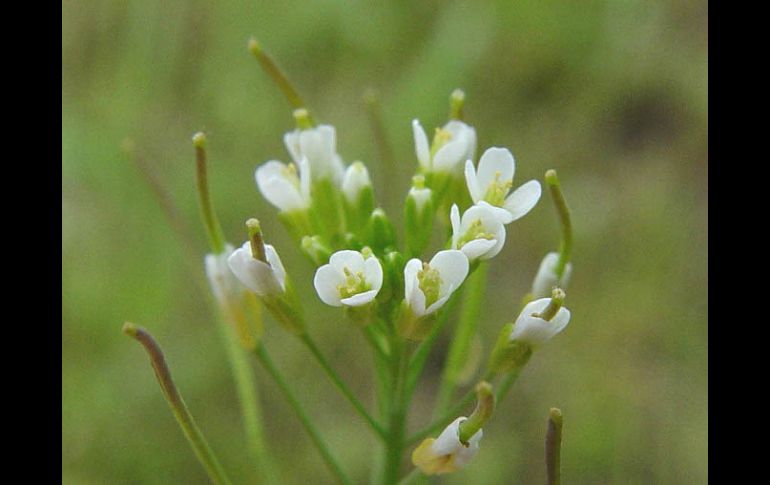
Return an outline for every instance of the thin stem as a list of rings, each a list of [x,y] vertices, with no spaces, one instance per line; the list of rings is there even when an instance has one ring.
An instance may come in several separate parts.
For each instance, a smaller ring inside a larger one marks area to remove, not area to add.
[[[352,484],[352,482],[346,475],[321,437],[311,418],[308,416],[283,377],[277,369],[262,344],[255,349],[255,353],[259,361],[278,386],[300,421],[305,430],[320,453],[325,462],[340,483],[347,484]]]
[[[464,294],[462,312],[449,351],[442,375],[442,379],[435,411],[435,415],[440,415],[448,408],[458,383],[459,377],[467,360],[468,351],[472,340],[477,331],[477,324],[486,285],[487,270],[488,266],[486,262],[481,262],[474,272],[469,277],[468,286]]]
[[[388,355],[383,347],[379,341],[379,338],[373,325],[367,325],[362,328],[363,334],[370,345],[380,359],[386,360],[388,359]]]
[[[563,194],[557,174],[555,170],[551,169],[546,172],[545,177],[546,182],[549,187],[551,196],[556,207],[562,230],[562,238],[559,259],[556,266],[556,274],[559,279],[562,277],[566,266],[570,259],[573,241],[573,236],[570,212]]]
[[[175,384],[165,360],[162,350],[154,338],[146,330],[126,321],[123,327],[123,333],[133,338],[142,344],[148,354],[157,379],[165,397],[175,417],[198,459],[205,469],[212,481],[216,484],[227,484],[231,483],[220,463],[195,422]]]
[[[561,481],[560,458],[562,435],[562,425],[563,421],[561,411],[556,408],[550,408],[545,443],[545,456],[547,480],[547,485],[560,485]]]
[[[406,387],[407,399],[411,398],[431,350],[438,338],[441,332],[448,322],[450,315],[453,315],[456,307],[460,300],[461,292],[465,291],[464,287],[460,291],[456,291],[450,298],[442,312],[439,316],[430,334],[419,344],[410,361]]]
[[[264,442],[264,432],[262,426],[262,414],[257,392],[254,372],[249,363],[247,354],[239,345],[234,334],[232,326],[220,325],[226,344],[228,356],[235,380],[236,388],[239,400],[250,453],[255,468],[265,483],[278,483],[275,468]]]
[[[358,413],[371,427],[377,434],[383,440],[387,439],[387,433],[372,417],[339,376],[334,370],[310,336],[305,333],[300,338],[316,359],[328,377],[355,409]]]
[[[201,213],[209,240],[211,248],[214,253],[219,254],[224,251],[225,239],[211,200],[207,179],[207,156],[205,147],[206,143],[206,138],[203,133],[199,132],[193,136],[193,143],[195,148],[196,158],[196,181]]]
[[[248,46],[249,50],[259,62],[262,68],[283,93],[290,105],[294,108],[301,108],[306,106],[299,94],[291,83],[286,75],[279,67],[258,41],[252,37],[249,41]]]

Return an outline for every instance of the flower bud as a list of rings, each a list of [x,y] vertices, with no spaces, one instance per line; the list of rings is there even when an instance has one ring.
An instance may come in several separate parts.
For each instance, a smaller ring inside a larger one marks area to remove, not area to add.
[[[406,242],[410,255],[415,256],[419,256],[429,243],[432,233],[434,214],[431,189],[425,187],[425,176],[418,175],[413,178],[413,184],[407,196],[405,204],[405,234]]]

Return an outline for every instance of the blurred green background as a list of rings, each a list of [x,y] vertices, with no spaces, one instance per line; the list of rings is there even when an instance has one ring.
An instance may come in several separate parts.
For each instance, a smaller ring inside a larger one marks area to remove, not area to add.
[[[416,163],[409,121],[417,116],[428,130],[446,121],[448,93],[460,86],[467,92],[466,119],[478,129],[479,153],[492,144],[511,148],[517,160],[515,187],[556,167],[573,212],[576,240],[568,305],[574,317],[567,330],[536,355],[487,428],[479,455],[468,468],[437,483],[544,483],[543,442],[548,407],[561,407],[565,417],[563,468],[564,483],[706,483],[708,479],[707,267],[707,3],[703,1],[558,1],[422,2],[266,1],[250,2],[65,0],[62,5],[62,218],[62,483],[206,483],[206,479],[171,415],[141,348],[119,332],[126,319],[148,327],[161,342],[186,402],[235,481],[246,484],[251,476],[232,378],[207,293],[202,291],[204,240],[194,189],[192,133],[203,129],[209,136],[212,195],[230,242],[243,241],[243,220],[258,215],[307,302],[312,333],[357,393],[373,404],[371,360],[358,332],[317,299],[312,288],[312,271],[256,189],[252,172],[267,159],[288,160],[281,135],[294,127],[288,105],[246,50],[247,39],[254,33],[286,70],[319,119],[337,126],[339,151],[347,162],[360,158],[369,166],[380,203],[397,218]],[[366,483],[375,440],[292,337],[268,322],[267,344],[356,482]],[[505,249],[493,262],[478,342],[487,354],[501,325],[512,319],[543,255],[558,245],[558,226],[551,201],[546,196],[528,216],[510,225]],[[256,366],[271,450],[286,483],[326,483],[332,478],[274,386]],[[396,158],[388,181],[366,117],[362,95],[369,86],[378,90]],[[121,147],[127,138],[179,212],[184,239],[174,232],[136,165]],[[411,430],[426,423],[447,336],[437,346],[412,409]]]

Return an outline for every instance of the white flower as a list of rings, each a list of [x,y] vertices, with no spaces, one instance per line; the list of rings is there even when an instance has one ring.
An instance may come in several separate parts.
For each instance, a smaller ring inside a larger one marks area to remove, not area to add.
[[[444,429],[437,439],[429,438],[423,441],[419,447],[415,449],[412,455],[412,462],[426,475],[441,474],[454,472],[466,466],[479,450],[479,443],[484,434],[480,428],[468,441],[467,447],[460,440],[460,424],[468,418],[459,417]]]
[[[314,181],[326,178],[332,179],[337,186],[341,185],[344,169],[344,165],[336,150],[336,129],[330,125],[320,125],[316,127],[302,130],[298,129],[284,134],[284,143],[295,163],[299,163],[303,158],[307,158],[311,167]]]
[[[252,254],[250,242],[246,241],[242,247],[235,250],[228,259],[229,267],[241,283],[260,296],[273,296],[283,294],[285,290],[285,282],[286,274],[279,256],[272,245],[264,244],[266,262],[255,259]]]
[[[308,209],[311,203],[310,194],[310,167],[307,158],[301,158],[298,163],[300,168],[298,176],[296,166],[292,164],[287,165],[275,160],[268,161],[259,167],[255,172],[255,176],[258,187],[264,198],[281,211],[285,212]]]
[[[437,253],[429,263],[424,263],[416,258],[409,260],[404,268],[405,288],[405,298],[411,310],[415,316],[420,317],[433,313],[446,303],[452,292],[460,286],[468,274],[469,268],[468,258],[460,251],[454,250],[444,250]]]
[[[232,299],[237,296],[239,292],[243,291],[242,287],[228,266],[228,258],[233,253],[234,249],[232,245],[226,244],[223,252],[218,254],[211,253],[206,255],[205,260],[205,269],[210,287],[220,305],[229,305]]]
[[[552,298],[542,298],[531,302],[525,306],[515,323],[509,339],[527,343],[534,346],[541,345],[562,331],[567,325],[570,319],[570,313],[568,309],[561,307],[550,321],[548,321],[533,315],[542,313],[548,306]]]
[[[566,289],[570,279],[572,271],[572,263],[566,263],[561,280],[556,276],[556,268],[559,258],[559,254],[555,252],[550,252],[545,256],[540,265],[536,276],[533,282],[532,293],[535,298],[549,296],[553,287],[557,286],[563,289]]]
[[[343,250],[332,254],[328,263],[320,267],[316,272],[314,280],[314,285],[319,296],[324,303],[333,306],[360,306],[372,302],[382,287],[383,277],[382,267],[378,259],[372,255],[365,259],[359,251]]]
[[[416,154],[418,160],[423,170],[427,172],[434,171],[438,172],[455,173],[459,171],[463,160],[474,159],[477,145],[477,136],[474,128],[460,121],[454,120],[450,121],[442,128],[437,130],[432,146],[429,146],[427,135],[416,118],[412,123]]]
[[[358,202],[359,195],[363,189],[372,185],[368,171],[365,165],[361,161],[356,161],[349,166],[345,172],[342,184],[342,190],[348,202],[354,204]]]
[[[461,250],[471,262],[478,258],[484,260],[492,258],[499,253],[505,243],[506,233],[503,224],[489,206],[475,205],[471,207],[460,217],[458,206],[454,203],[449,214],[453,232],[452,239],[452,248]]]
[[[503,224],[507,224],[524,216],[535,206],[541,195],[541,187],[538,181],[532,180],[524,184],[508,196],[508,192],[512,185],[515,169],[515,162],[510,150],[503,148],[492,147],[486,150],[479,161],[478,169],[475,169],[471,160],[466,160],[465,171],[466,184],[474,203],[487,206],[496,214]]]

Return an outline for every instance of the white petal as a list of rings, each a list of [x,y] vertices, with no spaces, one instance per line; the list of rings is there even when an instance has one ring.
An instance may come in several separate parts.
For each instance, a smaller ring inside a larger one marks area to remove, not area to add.
[[[249,242],[246,242],[242,247],[234,251],[228,259],[228,264],[231,270],[240,281],[247,287],[256,293],[262,296],[278,294],[282,293],[284,290],[282,282],[279,282],[273,268],[266,263],[255,259],[252,256]],[[281,265],[280,270],[284,270]]]
[[[559,258],[559,254],[555,252],[550,252],[542,260],[533,282],[532,291],[533,295],[537,298],[543,298],[550,297],[552,288],[558,284],[557,277],[555,273],[555,268]]]
[[[412,120],[413,135],[415,144],[416,157],[423,169],[428,170],[430,169],[430,151],[427,137],[424,130],[417,119]]]
[[[292,211],[306,209],[308,205],[306,201],[297,190],[295,186],[285,179],[277,178],[271,178],[260,185],[260,190],[264,198],[274,206],[281,211]]]
[[[436,439],[431,447],[435,454],[440,456],[453,454],[465,446],[459,440],[459,425],[468,419],[465,417],[459,417],[449,424]]]
[[[425,297],[422,291],[419,287],[419,283],[417,277],[418,272],[422,269],[422,263],[418,258],[413,258],[406,263],[404,270],[405,292],[405,298],[415,315],[422,316],[425,310]]]
[[[467,465],[478,452],[479,448],[479,443],[483,435],[483,430],[479,429],[468,441],[468,447],[463,446],[455,453],[454,462],[457,467],[461,468]]]
[[[497,244],[497,239],[492,239],[490,240],[482,238],[470,241],[463,245],[461,250],[471,262],[479,258],[484,259],[488,259],[492,256],[486,257],[486,253],[490,252]]]
[[[331,178],[335,175],[332,166],[336,152],[336,135],[334,127],[330,125],[320,125],[315,128],[301,131],[299,141],[302,154],[307,157],[316,175],[320,178]]]
[[[308,207],[311,201],[310,196],[311,172],[310,164],[307,157],[302,157],[299,163],[300,193],[305,203]]]
[[[550,302],[551,298],[542,298],[527,304],[517,319],[511,334],[510,340],[516,340],[523,341],[535,346],[540,345],[544,343],[563,330],[568,324],[570,317],[570,311],[563,307],[560,309],[551,321],[547,321],[532,315],[535,313],[540,313],[547,307]]]
[[[518,188],[505,199],[504,208],[510,212],[512,216],[512,221],[516,220],[524,216],[536,205],[541,195],[541,187],[538,181],[531,180]]]
[[[477,173],[479,184],[485,190],[495,179],[496,174],[500,172],[500,176],[497,178],[498,182],[505,182],[513,179],[515,168],[515,161],[510,151],[506,148],[490,147],[483,153],[479,162]]]
[[[456,249],[458,241],[461,235],[461,220],[458,206],[454,203],[450,211],[450,220],[452,228],[452,248]]]
[[[506,232],[504,226],[500,223],[494,239],[496,243],[487,253],[483,255],[481,259],[484,260],[489,259],[497,255],[502,249],[504,245],[506,238]]]
[[[300,130],[294,130],[294,131],[285,133],[284,138],[284,143],[290,155],[296,164],[300,162],[299,161],[302,157],[299,139],[300,139]]]
[[[487,202],[481,199],[477,204],[484,207],[494,214],[498,221],[502,224],[507,224],[513,221],[511,213],[506,209],[499,207],[493,206]]]
[[[342,274],[343,274],[343,268],[346,267],[353,273],[364,271],[364,260],[362,255],[360,252],[352,250],[340,250],[330,256],[329,264]]]
[[[476,173],[476,170],[473,164],[472,160],[466,160],[465,171],[466,185],[473,201],[476,203],[483,197],[484,193],[483,189],[479,185]]]
[[[376,293],[381,289],[383,281],[383,271],[380,261],[374,256],[367,258],[364,262],[364,275],[366,281],[371,287]]]
[[[319,296],[324,303],[333,306],[342,306],[338,285],[344,284],[344,277],[339,270],[333,267],[329,263],[320,267],[316,272],[314,278],[314,285]]]
[[[431,260],[429,265],[438,271],[442,280],[439,294],[443,296],[451,292],[453,288],[459,287],[467,276],[469,269],[469,264],[468,259],[462,251],[454,250],[444,250],[438,252]]]
[[[436,153],[433,158],[432,167],[432,171],[451,173],[456,172],[459,165],[462,160],[465,159],[467,148],[465,144],[462,140],[451,140],[441,147]]]
[[[340,299],[341,303],[347,306],[359,306],[370,303],[376,296],[378,292],[377,290],[368,290],[370,291],[363,292],[341,300]]]
[[[280,285],[282,290],[285,290],[285,270],[281,260],[278,254],[273,246],[269,244],[264,244],[266,260],[269,264],[276,279]]]
[[[477,138],[475,129],[469,125],[461,121],[455,120],[451,120],[442,128],[452,133],[452,139],[460,141],[464,147],[464,154],[462,158],[466,160],[468,159],[475,160],[475,155],[477,142]]]

